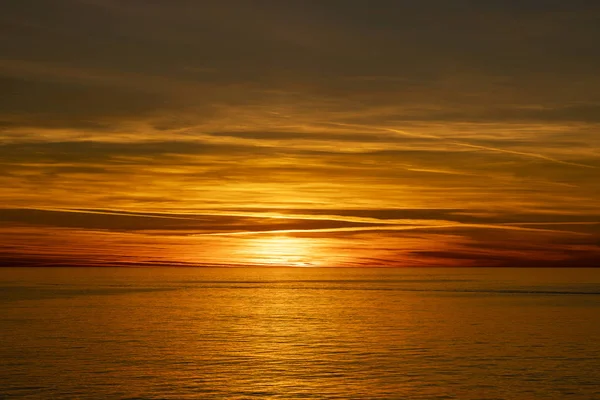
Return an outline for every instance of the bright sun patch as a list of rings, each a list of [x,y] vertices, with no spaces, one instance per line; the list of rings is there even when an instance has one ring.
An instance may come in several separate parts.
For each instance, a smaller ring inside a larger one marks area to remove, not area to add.
[[[309,239],[281,236],[272,236],[268,237],[262,236],[249,239],[243,251],[248,253],[248,258],[251,263],[261,264],[275,266],[287,266],[308,267],[319,266],[315,259],[315,255],[313,245]]]

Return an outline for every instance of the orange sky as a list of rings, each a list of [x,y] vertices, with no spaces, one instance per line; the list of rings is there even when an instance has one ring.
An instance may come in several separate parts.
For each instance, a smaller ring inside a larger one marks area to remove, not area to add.
[[[591,1],[421,1],[225,1],[59,0],[51,2],[9,1],[0,5],[0,265],[491,266],[600,266],[600,58],[598,50],[600,5]]]

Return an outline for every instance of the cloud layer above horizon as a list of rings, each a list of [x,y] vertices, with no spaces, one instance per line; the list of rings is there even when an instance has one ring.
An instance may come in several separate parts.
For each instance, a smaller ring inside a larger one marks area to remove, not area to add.
[[[58,0],[51,2],[9,0],[0,4],[0,249],[1,265],[265,265],[348,266],[600,266],[600,51],[600,3],[585,0],[459,1],[324,1]]]

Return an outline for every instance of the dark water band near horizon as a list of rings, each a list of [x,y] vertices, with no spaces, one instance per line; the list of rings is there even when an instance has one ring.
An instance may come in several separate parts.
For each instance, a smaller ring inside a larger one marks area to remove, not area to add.
[[[600,269],[461,269],[377,268],[371,269],[287,268],[1,268],[0,281],[0,399],[427,399],[493,400],[508,399],[600,399]]]

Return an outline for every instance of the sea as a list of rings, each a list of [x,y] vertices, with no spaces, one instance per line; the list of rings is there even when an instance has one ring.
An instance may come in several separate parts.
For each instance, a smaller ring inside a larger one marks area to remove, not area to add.
[[[600,269],[480,268],[106,268],[0,268],[0,399],[461,399],[493,400],[508,399],[600,399]]]

